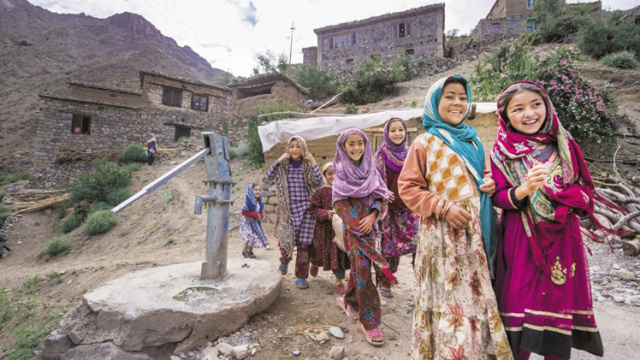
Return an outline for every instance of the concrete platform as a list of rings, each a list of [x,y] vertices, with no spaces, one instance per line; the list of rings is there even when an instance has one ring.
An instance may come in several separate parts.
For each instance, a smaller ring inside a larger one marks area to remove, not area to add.
[[[279,296],[281,284],[281,276],[274,266],[264,261],[254,260],[228,259],[228,276],[220,280],[200,280],[201,263],[180,264],[146,269],[125,275],[83,295],[83,303],[67,314],[57,330],[57,334],[66,334],[74,345],[89,345],[110,342],[128,352],[135,352],[176,343],[175,353],[185,352],[197,346],[235,331],[245,325],[249,317],[268,308]]]

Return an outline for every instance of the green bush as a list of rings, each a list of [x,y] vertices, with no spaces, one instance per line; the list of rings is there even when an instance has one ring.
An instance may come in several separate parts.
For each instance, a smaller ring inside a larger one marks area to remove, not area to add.
[[[110,204],[105,202],[98,202],[91,204],[88,214],[89,213],[90,214],[99,211],[105,210],[109,210],[114,206]]]
[[[287,118],[289,115],[276,115],[260,117],[255,116],[248,118],[248,146],[249,150],[248,155],[248,159],[254,164],[259,165],[264,164],[264,156],[262,150],[262,145],[258,134],[257,127],[263,123]],[[276,112],[295,111],[298,109],[295,105],[266,104],[268,105],[261,105],[258,109],[258,114],[267,114]]]
[[[582,52],[595,58],[599,59],[608,54],[626,50],[634,53],[636,57],[640,57],[640,27],[636,26],[634,22],[633,17],[625,16],[624,12],[618,11],[614,11],[609,14],[606,20],[601,19],[590,21],[581,28],[578,34],[578,45]]]
[[[240,158],[244,158],[248,156],[250,152],[250,149],[248,144],[247,143],[243,143],[236,146],[238,147],[232,148],[230,150],[230,155],[231,159]]]
[[[608,66],[614,67],[622,69],[632,69],[637,67],[638,62],[635,56],[632,52],[626,51],[621,51],[604,56],[601,60],[602,63]]]
[[[125,149],[119,156],[118,159],[119,161],[124,163],[141,162],[146,162],[148,158],[145,153],[145,149],[140,145],[130,144]]]
[[[124,187],[120,188],[114,188],[109,191],[106,198],[106,203],[110,204],[114,206],[115,206],[121,203],[125,200],[130,197],[130,192],[128,188]]]
[[[339,83],[335,76],[328,72],[314,67],[303,65],[298,71],[295,79],[297,83],[309,89],[310,93],[309,96],[315,100],[323,99],[336,94],[339,87]]]
[[[181,137],[180,137],[176,140],[176,144],[179,145],[186,141],[187,139],[187,137],[183,136]]]
[[[2,191],[0,193],[0,203],[3,199],[5,195],[6,197],[6,192]]]
[[[356,114],[358,113],[358,109],[356,105],[354,104],[346,104],[344,112],[346,114]]]
[[[90,236],[107,232],[112,228],[117,225],[118,221],[117,217],[108,210],[103,210],[90,214],[87,218],[83,229],[85,234]]]
[[[96,165],[95,172],[87,173],[79,173],[77,177],[77,183],[71,187],[71,203],[76,204],[84,200],[90,203],[99,202],[106,202],[116,206],[112,201],[123,198],[121,196],[115,197],[112,193],[121,191],[117,189],[126,188],[131,182],[131,173],[124,169],[104,161]]]
[[[129,163],[122,167],[122,169],[131,174],[134,172],[137,172],[141,170],[141,164],[137,163]]]
[[[6,206],[2,205],[0,205],[0,228],[2,227],[6,219],[12,214],[12,210]]]
[[[535,0],[533,8],[533,19],[528,21],[535,23],[536,30],[533,36],[536,43],[545,42],[543,43],[562,42],[573,39],[578,32],[580,28],[588,22],[587,15],[591,8],[590,4],[575,4],[569,12],[563,0]]]
[[[54,257],[60,255],[68,253],[70,251],[71,245],[70,241],[66,237],[57,237],[49,241],[44,250],[44,254],[50,257]]]
[[[407,79],[407,69],[404,58],[384,62],[376,58],[363,61],[356,69],[349,85],[344,88],[340,100],[344,103],[351,103],[360,105],[379,101],[391,92],[392,85]]]
[[[16,182],[18,181],[25,180],[29,179],[31,175],[30,174],[29,172],[24,171],[18,174],[0,174],[0,186],[3,185]]]
[[[75,212],[74,213],[64,218],[60,223],[60,227],[63,232],[68,233],[79,227],[84,223],[85,217],[82,213]]]

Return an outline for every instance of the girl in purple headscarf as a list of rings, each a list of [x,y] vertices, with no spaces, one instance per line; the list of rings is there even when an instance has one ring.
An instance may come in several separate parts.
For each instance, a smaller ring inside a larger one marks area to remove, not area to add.
[[[400,256],[408,254],[415,254],[416,247],[414,241],[419,229],[419,216],[411,211],[400,198],[398,190],[398,179],[408,152],[408,135],[404,121],[399,118],[391,118],[384,126],[384,141],[375,156],[375,163],[377,169],[390,192],[388,215],[381,220],[378,224],[381,236],[380,247],[382,254],[390,265],[390,269],[394,274],[399,267]],[[386,278],[381,278],[378,273],[380,295],[387,297],[392,297],[391,289]]]
[[[369,142],[365,134],[359,129],[351,128],[346,130],[338,137],[334,168],[335,176],[333,187],[332,199],[335,212],[343,220],[344,238],[351,264],[351,268],[346,295],[337,299],[338,304],[352,320],[359,319],[367,341],[374,346],[380,346],[385,342],[380,328],[381,324],[380,299],[376,288],[372,281],[371,270],[372,265],[377,266],[388,279],[391,284],[396,284],[397,280],[389,268],[389,264],[375,248],[375,222],[385,216],[389,191],[375,167]]]

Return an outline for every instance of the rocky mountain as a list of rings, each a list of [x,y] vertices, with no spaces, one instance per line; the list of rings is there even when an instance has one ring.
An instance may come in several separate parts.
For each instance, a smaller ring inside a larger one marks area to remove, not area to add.
[[[35,116],[38,104],[38,94],[43,92],[61,94],[68,92],[67,81],[76,81],[126,89],[139,89],[139,70],[149,70],[211,83],[226,73],[213,67],[203,58],[187,46],[181,47],[171,38],[165,36],[142,16],[130,13],[117,14],[105,19],[100,19],[80,14],[56,14],[34,5],[25,0],[0,0],[0,172],[14,172],[16,168],[26,169],[30,168],[29,151],[32,146],[30,139],[35,132]]]

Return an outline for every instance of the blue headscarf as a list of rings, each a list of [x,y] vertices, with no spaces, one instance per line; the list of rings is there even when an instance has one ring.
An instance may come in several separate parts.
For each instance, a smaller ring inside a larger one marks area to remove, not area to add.
[[[258,204],[256,204],[255,194],[254,193],[254,189],[255,183],[251,183],[248,187],[246,191],[245,200],[245,206],[247,210],[242,209],[244,210],[243,211],[262,213],[264,207],[262,199],[262,195],[259,199]],[[256,210],[257,205],[259,205],[259,210]]]
[[[423,114],[423,128],[429,133],[443,140],[463,161],[475,180],[481,200],[480,219],[485,251],[490,265],[495,254],[497,243],[497,217],[489,195],[483,192],[479,188],[484,182],[485,155],[482,144],[477,135],[477,131],[471,126],[464,123],[471,108],[471,89],[466,78],[459,75],[454,75],[439,80],[431,86],[426,96]],[[438,106],[440,102],[445,82],[450,78],[460,79],[465,85],[467,96],[467,110],[461,123],[456,126],[451,125],[445,122],[438,112]]]

